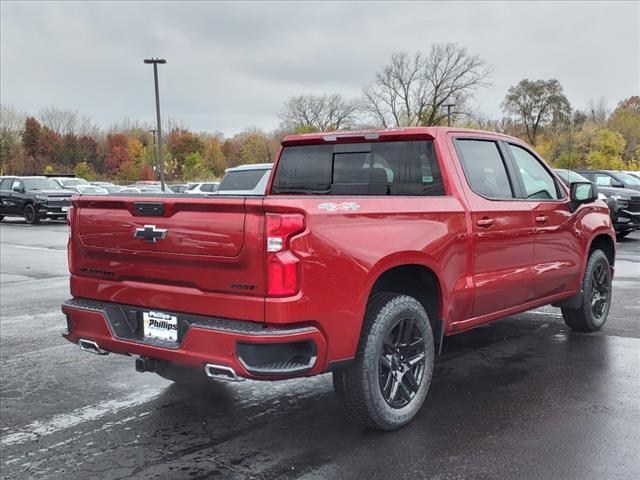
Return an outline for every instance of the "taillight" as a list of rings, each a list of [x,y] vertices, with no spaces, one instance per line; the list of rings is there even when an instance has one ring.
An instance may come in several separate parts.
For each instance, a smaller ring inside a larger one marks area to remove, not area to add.
[[[288,296],[296,294],[299,289],[299,278],[300,272],[299,259],[291,252],[289,243],[292,236],[303,231],[305,227],[304,216],[300,214],[277,214],[267,213],[266,217],[267,283],[267,295],[272,296]]]

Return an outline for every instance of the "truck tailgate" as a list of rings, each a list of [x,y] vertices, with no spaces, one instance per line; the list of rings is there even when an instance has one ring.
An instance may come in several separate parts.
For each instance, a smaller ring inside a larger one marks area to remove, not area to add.
[[[69,265],[72,276],[98,278],[114,282],[143,284],[145,291],[165,292],[167,286],[183,287],[201,294],[222,294],[260,297],[264,295],[263,218],[262,199],[248,200],[242,197],[217,197],[199,198],[177,197],[91,197],[82,196],[73,199],[74,208],[71,218],[72,237],[69,244]],[[202,312],[195,303],[190,310],[194,312],[216,315],[215,311]],[[96,298],[100,300],[113,300],[113,298]],[[210,299],[204,303],[211,305]]]

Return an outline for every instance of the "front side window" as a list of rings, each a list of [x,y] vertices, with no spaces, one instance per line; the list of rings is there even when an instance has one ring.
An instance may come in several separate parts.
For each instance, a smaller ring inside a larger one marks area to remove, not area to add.
[[[14,191],[19,191],[23,188],[22,183],[20,180],[16,179],[13,181],[12,188],[10,188]]]
[[[316,193],[340,195],[360,195],[437,196],[445,194],[443,183],[433,143],[429,141],[416,141],[398,142],[385,142],[300,146],[284,147],[273,182],[272,193]]]
[[[492,199],[509,199],[514,197],[512,188],[502,156],[495,141],[468,139],[457,139],[456,144],[458,153],[467,179],[471,188],[480,195]]]
[[[615,179],[609,175],[607,174],[597,173],[595,176],[595,181],[598,186],[614,186]]]
[[[508,146],[512,153],[518,170],[523,181],[527,198],[531,199],[546,200],[554,200],[559,198],[558,188],[555,181],[552,176],[541,163],[540,161],[525,149],[510,143]]]

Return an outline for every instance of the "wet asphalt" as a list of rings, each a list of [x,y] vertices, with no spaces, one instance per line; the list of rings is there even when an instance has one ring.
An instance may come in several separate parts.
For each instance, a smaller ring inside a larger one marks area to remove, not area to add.
[[[544,307],[447,339],[443,353],[437,360],[433,382],[422,412],[411,424],[398,432],[378,433],[352,425],[342,413],[333,393],[330,376],[270,383],[215,384],[197,388],[181,388],[152,374],[134,372],[134,359],[115,355],[100,357],[84,353],[59,336],[66,324],[58,305],[69,296],[66,260],[67,227],[63,223],[32,226],[5,219],[0,226],[1,254],[0,317],[0,479],[170,478],[347,479],[637,479],[640,471],[640,232],[619,243],[612,309],[603,331],[589,334],[574,333],[565,326],[557,308]]]

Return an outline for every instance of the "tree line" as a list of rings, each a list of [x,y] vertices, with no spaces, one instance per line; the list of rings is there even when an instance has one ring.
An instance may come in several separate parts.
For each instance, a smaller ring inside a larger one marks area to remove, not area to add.
[[[524,79],[507,90],[502,105],[503,117],[496,119],[487,118],[472,108],[472,100],[478,89],[489,88],[492,69],[483,59],[463,47],[451,44],[438,44],[425,51],[393,53],[388,64],[381,67],[358,98],[349,99],[337,93],[295,95],[288,99],[279,113],[280,125],[275,131],[267,132],[253,128],[228,138],[219,133],[193,132],[182,123],[170,118],[163,119],[163,149],[166,177],[172,181],[220,178],[226,168],[242,164],[272,162],[284,135],[342,129],[383,128],[417,126],[452,125],[495,131],[519,137],[531,144],[548,161],[556,167],[639,170],[640,166],[640,95],[621,100],[612,111],[604,99],[592,100],[583,108],[573,108],[557,79],[537,80]],[[103,130],[76,112],[49,107],[31,116],[6,105],[0,105],[0,174],[72,173],[87,179],[114,179],[124,182],[155,179],[157,175],[157,143],[152,125],[127,120]]]

